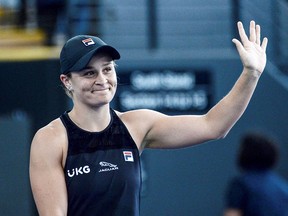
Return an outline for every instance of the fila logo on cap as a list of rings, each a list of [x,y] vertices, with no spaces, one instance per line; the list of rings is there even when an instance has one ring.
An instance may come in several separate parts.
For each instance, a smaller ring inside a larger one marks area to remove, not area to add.
[[[123,153],[125,161],[135,162],[134,161],[133,155],[131,151],[123,151]]]
[[[83,40],[82,39],[82,43],[86,46],[92,45],[96,43],[91,39],[93,38],[88,38]]]

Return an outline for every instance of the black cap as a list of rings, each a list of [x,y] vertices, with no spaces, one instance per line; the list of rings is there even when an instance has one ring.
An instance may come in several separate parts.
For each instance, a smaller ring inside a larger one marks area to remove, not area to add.
[[[107,53],[114,60],[120,59],[120,55],[118,51],[113,47],[108,45],[98,37],[87,35],[78,35],[68,40],[63,47],[60,56],[61,73],[66,74],[72,71],[79,71],[84,69],[94,55],[98,53]]]

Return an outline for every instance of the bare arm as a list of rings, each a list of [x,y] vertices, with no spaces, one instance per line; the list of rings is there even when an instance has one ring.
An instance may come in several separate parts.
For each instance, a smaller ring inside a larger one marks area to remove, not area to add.
[[[215,106],[208,112],[206,116],[208,123],[214,128],[220,128],[221,131],[219,131],[221,136],[225,136],[241,116],[247,107],[250,100],[253,94],[259,79],[261,75],[264,70],[266,63],[266,49],[268,41],[267,38],[264,38],[262,44],[260,38],[260,25],[255,25],[255,21],[250,21],[250,38],[248,38],[244,30],[242,23],[238,21],[238,29],[241,41],[241,42],[236,39],[233,39],[237,49],[243,65],[244,69],[239,78],[229,93]]]
[[[158,113],[142,114],[142,120],[145,125],[150,125],[148,132],[145,136],[142,147],[155,148],[176,148],[189,146],[211,140],[225,137],[233,126],[242,115],[246,108],[253,94],[259,79],[266,65],[266,49],[268,41],[265,37],[261,45],[260,36],[260,26],[251,21],[250,24],[250,38],[248,38],[244,30],[242,23],[238,21],[238,29],[241,42],[237,39],[233,39],[243,65],[243,71],[235,84],[229,93],[210,110],[206,115],[194,116],[193,115],[169,117]]]
[[[35,136],[33,140],[31,145],[30,162],[30,180],[33,194],[38,211],[40,216],[65,216],[67,213],[67,194],[65,180],[64,176],[62,163],[63,155],[63,146],[60,145],[61,141],[61,135],[59,138],[59,132],[56,132],[57,129],[52,125],[49,125],[44,128],[38,131]]]

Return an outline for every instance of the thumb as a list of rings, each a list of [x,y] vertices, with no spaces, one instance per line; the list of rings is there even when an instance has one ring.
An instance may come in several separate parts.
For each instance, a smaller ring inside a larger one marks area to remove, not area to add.
[[[244,48],[239,40],[238,40],[234,38],[233,37],[232,41],[235,45],[239,54],[243,52],[244,52]]]

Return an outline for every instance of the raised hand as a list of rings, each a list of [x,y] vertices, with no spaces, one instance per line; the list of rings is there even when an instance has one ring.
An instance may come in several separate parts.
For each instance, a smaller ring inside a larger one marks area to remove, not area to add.
[[[237,23],[238,29],[239,34],[241,42],[235,38],[231,41],[235,44],[241,60],[244,67],[245,68],[252,72],[257,72],[258,75],[261,75],[265,67],[266,63],[266,49],[268,42],[268,40],[265,36],[261,44],[261,32],[260,25],[256,25],[254,21],[250,21],[250,37],[247,36],[243,27],[242,21]]]

